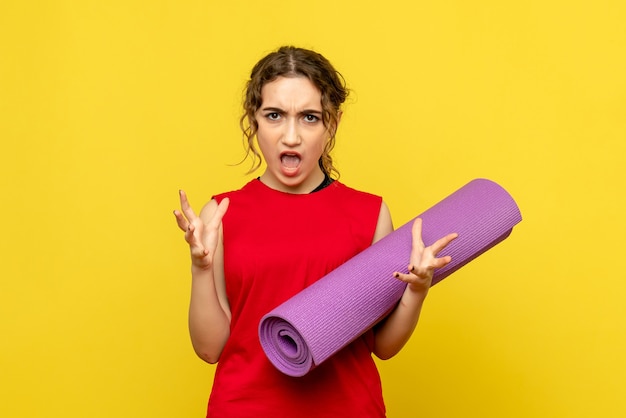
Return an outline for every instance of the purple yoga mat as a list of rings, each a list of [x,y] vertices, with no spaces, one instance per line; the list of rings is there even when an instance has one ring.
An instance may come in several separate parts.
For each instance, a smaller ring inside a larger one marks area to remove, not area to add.
[[[394,271],[407,271],[412,243],[412,220],[357,255],[264,316],[259,325],[260,342],[269,360],[282,372],[291,376],[302,376],[357,338],[373,326],[395,307],[405,289],[405,284],[392,276]],[[460,235],[437,256],[451,255],[452,260],[446,267],[436,270],[433,277],[433,285],[437,283],[507,237],[515,225],[521,221],[521,214],[513,198],[498,184],[486,179],[475,179],[418,216],[423,219],[422,238],[427,246],[449,233],[456,232]]]

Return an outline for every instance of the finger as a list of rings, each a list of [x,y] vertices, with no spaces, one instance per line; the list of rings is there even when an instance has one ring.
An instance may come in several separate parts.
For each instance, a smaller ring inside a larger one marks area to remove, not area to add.
[[[403,282],[408,284],[427,283],[429,279],[428,280],[428,276],[426,277],[419,276],[415,274],[409,274],[398,272],[394,272],[393,276],[397,279]]]
[[[431,252],[432,250],[433,255],[436,255],[449,245],[450,243],[458,237],[458,233],[451,233],[442,238],[441,238],[431,245],[430,246]]]
[[[185,240],[191,245],[197,245],[197,244],[194,233],[195,232],[195,228],[193,224],[190,223],[189,222],[185,231]]]
[[[452,256],[444,256],[446,257],[436,258],[434,261],[433,265],[435,269],[439,269],[444,267],[449,264],[452,260]]]
[[[190,248],[190,253],[192,257],[201,259],[202,258],[206,256],[210,252],[203,247],[199,246],[195,246]]]
[[[229,198],[224,198],[218,205],[216,210],[207,226],[210,228],[215,229],[219,228],[220,225],[229,205]]]
[[[183,190],[179,190],[181,209],[183,213],[189,222],[193,221],[197,216],[193,210],[190,205],[186,194]]]
[[[185,239],[189,245],[192,256],[197,257],[202,257],[208,253],[208,252],[202,244],[200,240],[196,237],[195,233],[196,229],[194,225],[190,223],[185,233]]]
[[[414,280],[415,276],[413,275],[408,274],[399,272],[394,272],[393,276],[397,279],[406,283],[408,283],[413,280]]]
[[[415,250],[415,246],[419,249],[423,249],[424,245],[422,237],[422,226],[423,222],[421,218],[416,218],[412,226],[412,238],[413,242],[412,243]]]
[[[434,270],[444,267],[452,261],[452,256],[445,256],[440,258],[432,258],[430,262],[426,265],[422,266],[409,265],[408,271],[418,276],[422,276],[428,274]]]
[[[187,231],[189,224],[180,211],[176,210],[174,210],[174,215],[176,219],[177,224],[180,229],[185,232]]]
[[[421,277],[426,277],[430,275],[432,275],[433,270],[435,269],[434,264],[434,260],[429,263],[430,264],[424,265],[417,265],[413,264],[408,266],[408,271],[414,275],[414,276]]]

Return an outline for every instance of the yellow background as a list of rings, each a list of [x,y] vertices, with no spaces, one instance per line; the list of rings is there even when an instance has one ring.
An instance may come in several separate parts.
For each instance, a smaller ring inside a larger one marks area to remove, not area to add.
[[[324,53],[345,76],[353,93],[339,132],[336,158],[344,183],[385,196],[398,226],[475,177],[487,177],[503,185],[516,199],[525,218],[509,239],[432,290],[416,334],[401,355],[380,364],[389,417],[626,417],[626,283],[624,275],[626,115],[626,8],[621,0],[571,1],[355,1],[278,2],[126,0],[96,1],[3,1],[0,5],[0,216],[0,417],[201,417],[204,413],[214,368],[201,362],[192,352],[185,325],[189,286],[187,249],[173,219],[178,189],[184,187],[197,209],[214,193],[242,186],[248,165],[233,166],[243,155],[237,121],[242,88],[252,64],[282,43],[310,47]]]

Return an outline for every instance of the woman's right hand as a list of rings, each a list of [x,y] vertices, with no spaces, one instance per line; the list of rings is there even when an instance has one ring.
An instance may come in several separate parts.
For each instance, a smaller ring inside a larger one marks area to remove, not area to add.
[[[213,202],[208,203],[216,206],[215,210],[209,212],[208,219],[204,220],[194,212],[190,205],[186,195],[184,191],[180,190],[180,199],[181,211],[175,209],[174,213],[178,226],[185,234],[185,240],[189,244],[192,262],[192,265],[201,269],[209,269],[213,266],[213,262],[220,235],[220,228],[222,219],[227,210],[229,203],[229,198],[224,198],[218,206]]]

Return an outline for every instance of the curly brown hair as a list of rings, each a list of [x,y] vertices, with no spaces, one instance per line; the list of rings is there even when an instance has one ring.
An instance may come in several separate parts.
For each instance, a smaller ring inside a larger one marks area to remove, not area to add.
[[[343,77],[324,56],[314,51],[292,46],[283,46],[261,59],[253,68],[245,89],[243,104],[244,112],[240,120],[240,124],[244,137],[244,145],[246,149],[246,158],[252,156],[252,167],[249,172],[255,171],[261,164],[262,158],[254,143],[254,139],[258,129],[258,123],[255,116],[262,103],[262,90],[263,86],[279,77],[306,77],[321,91],[322,119],[323,123],[330,133],[330,137],[319,160],[319,164],[323,172],[330,177],[338,178],[340,172],[334,167],[330,153],[335,144],[335,136],[340,116],[341,106],[347,98],[349,92]]]

